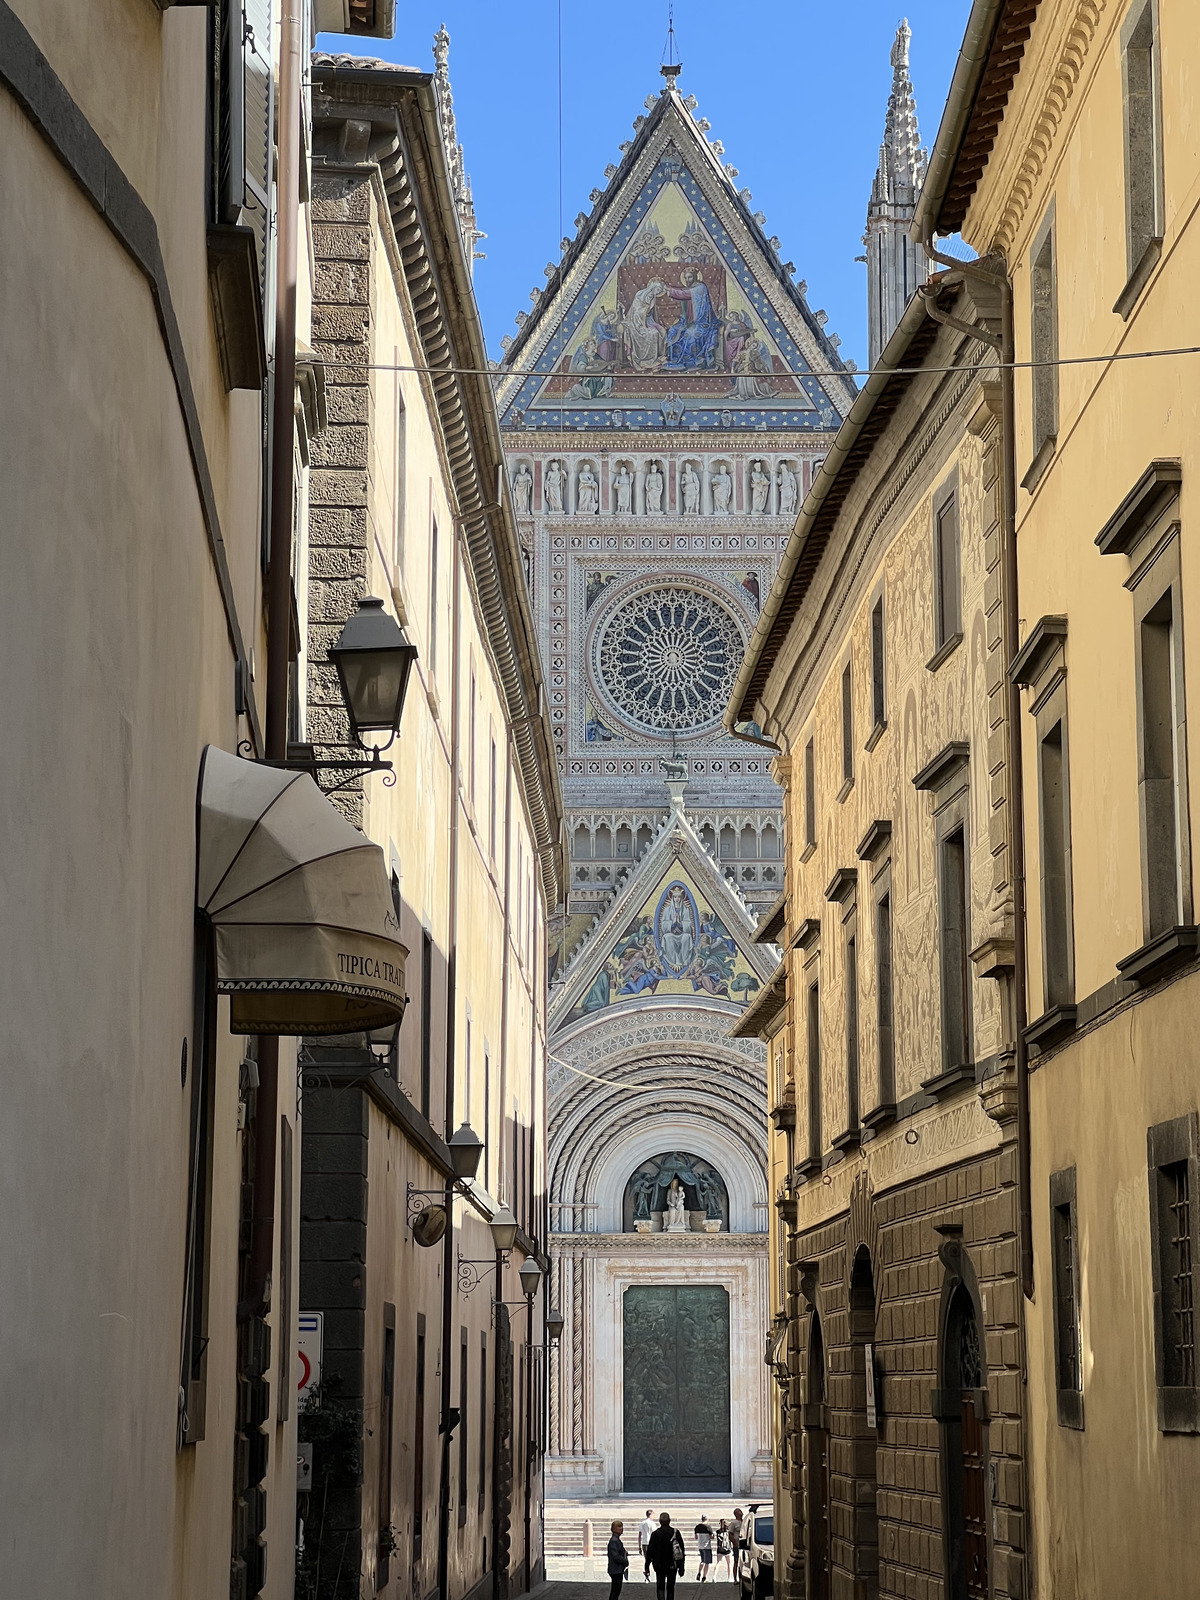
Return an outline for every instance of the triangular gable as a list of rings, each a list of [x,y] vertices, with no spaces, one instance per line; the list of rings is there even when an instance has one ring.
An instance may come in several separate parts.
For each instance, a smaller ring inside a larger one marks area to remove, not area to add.
[[[615,1006],[671,997],[722,1002],[742,1009],[754,998],[772,967],[764,952],[753,944],[754,926],[745,904],[730,887],[685,817],[675,812],[567,970],[562,986],[551,1003],[551,1025],[555,1030]]]
[[[510,427],[632,427],[837,429],[857,391],[820,324],[775,258],[765,237],[674,90],[664,92],[628,156],[506,355],[505,365],[516,370],[499,392],[503,424]]]

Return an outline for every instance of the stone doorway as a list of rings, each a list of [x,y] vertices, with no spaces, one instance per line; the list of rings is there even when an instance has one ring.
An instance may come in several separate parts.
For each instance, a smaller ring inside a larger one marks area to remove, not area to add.
[[[729,1296],[723,1287],[711,1285],[631,1286],[624,1294],[624,1493],[692,1493],[703,1490],[728,1493],[731,1489]]]

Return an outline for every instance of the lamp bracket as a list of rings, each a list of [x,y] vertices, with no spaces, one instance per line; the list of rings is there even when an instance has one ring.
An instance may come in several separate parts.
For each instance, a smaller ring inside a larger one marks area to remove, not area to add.
[[[424,1201],[429,1198],[445,1202],[445,1189],[419,1189],[410,1183],[407,1187],[407,1218],[409,1227],[425,1208]]]
[[[378,772],[383,773],[383,785],[390,788],[395,786],[396,776],[393,763],[382,758],[379,750],[372,748],[370,761],[342,759],[321,760],[314,758],[269,759],[255,756],[252,741],[244,740],[238,744],[238,754],[252,760],[281,769],[307,772],[311,775],[324,772],[344,772],[345,776],[335,783],[324,787],[324,792],[329,793],[344,787],[356,778]]]
[[[482,1281],[489,1271],[494,1271],[498,1265],[507,1262],[510,1251],[498,1252],[496,1258],[488,1259],[467,1259],[458,1254],[458,1289],[460,1294],[470,1295]]]

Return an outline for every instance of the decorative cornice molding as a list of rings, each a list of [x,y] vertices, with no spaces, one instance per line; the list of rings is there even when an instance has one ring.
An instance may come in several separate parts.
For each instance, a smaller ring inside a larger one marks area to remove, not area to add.
[[[622,1233],[617,1234],[551,1233],[548,1243],[551,1257],[607,1255],[617,1253],[670,1255],[674,1253],[726,1255],[766,1255],[769,1241],[766,1231],[750,1233],[700,1233],[658,1234]]]
[[[1050,156],[1059,128],[1082,72],[1107,0],[1077,0],[1074,15],[1068,25],[1050,83],[1028,139],[1028,143],[993,235],[991,249],[1007,257]]]

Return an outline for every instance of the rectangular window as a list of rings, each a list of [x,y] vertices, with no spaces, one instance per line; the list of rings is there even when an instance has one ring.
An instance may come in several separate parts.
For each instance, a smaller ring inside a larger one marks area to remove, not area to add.
[[[488,1427],[488,1407],[487,1402],[488,1386],[487,1333],[481,1331],[480,1340],[478,1437],[478,1473],[477,1506],[480,1513],[485,1510],[487,1479],[487,1454],[486,1447]]]
[[[935,647],[939,650],[962,636],[961,607],[960,534],[957,494],[954,490],[938,504],[934,519],[935,541],[935,620],[936,628]]]
[[[853,690],[852,675],[852,664],[848,661],[842,673],[841,688],[842,757],[843,767],[843,790],[853,782],[854,774]]]
[[[292,1125],[285,1114],[280,1119],[279,1168],[280,1172],[280,1262],[279,1266],[280,1296],[279,1365],[280,1378],[276,1420],[283,1422],[289,1419],[293,1383],[289,1380],[294,1364],[292,1340],[295,1323],[293,1311],[294,1277],[292,1216],[294,1201],[294,1145]]]
[[[967,860],[964,828],[960,826],[942,840],[940,854],[940,955],[942,1002],[943,1069],[947,1070],[970,1062],[969,963],[969,922]]]
[[[858,973],[857,939],[852,935],[846,940],[846,1025],[847,1035],[846,1058],[847,1092],[847,1131],[856,1132],[860,1125],[859,1058]]]
[[[1052,1173],[1050,1180],[1052,1260],[1054,1296],[1054,1331],[1058,1420],[1061,1426],[1083,1428],[1083,1413],[1075,1168]]]
[[[421,983],[420,1088],[420,1107],[422,1115],[428,1120],[431,1114],[432,1062],[432,996],[433,942],[430,934],[426,929],[422,935]]]
[[[491,1068],[490,1053],[485,1044],[484,1057],[484,1116],[483,1120],[484,1160],[484,1188],[491,1193],[491,1114],[490,1110],[491,1098]]]
[[[1141,6],[1134,5],[1122,31],[1122,60],[1124,103],[1124,138],[1128,289],[1134,300],[1157,258],[1163,235],[1163,171],[1158,18],[1156,0],[1145,0]],[[1125,315],[1132,306],[1126,307],[1116,306]]]
[[[1040,796],[1043,960],[1046,1011],[1074,1003],[1069,844],[1069,823],[1063,725],[1061,718],[1040,737],[1038,753]]]
[[[412,1530],[411,1563],[414,1567],[421,1561],[423,1548],[424,1484],[426,1356],[426,1317],[422,1314],[417,1315],[417,1329],[415,1369],[415,1402],[413,1426],[412,1507]]]
[[[1182,723],[1173,591],[1167,587],[1139,624],[1138,661],[1140,684],[1139,730],[1141,744],[1139,770],[1148,939],[1152,939],[1183,922],[1180,835],[1183,822],[1180,805],[1181,754],[1176,725]]]
[[[816,842],[815,768],[815,755],[814,740],[810,738],[805,746],[804,761],[805,848],[815,848]]]
[[[473,1057],[472,1048],[472,1016],[468,1005],[465,1015],[464,1062],[464,1121],[471,1124],[473,1109],[473,1093],[472,1070]]]
[[[473,667],[470,674],[470,689],[468,731],[468,792],[471,805],[473,809],[476,802],[476,794],[477,690],[475,673]]]
[[[195,924],[194,987],[194,1020],[189,1053],[184,1056],[184,1071],[190,1080],[189,1180],[185,1250],[184,1306],[180,1385],[185,1401],[179,1425],[178,1444],[198,1443],[205,1438],[211,1247],[217,1009],[215,982],[215,954],[211,926],[198,915]],[[250,1060],[257,1041],[246,1040],[246,1058]],[[247,1073],[243,1065],[243,1093]]]
[[[814,982],[809,987],[807,993],[807,1036],[809,1160],[820,1163],[823,1145],[821,1090],[821,1062],[819,984]]]
[[[401,385],[401,373],[397,370],[395,374],[395,464],[394,471],[395,507],[394,562],[398,577],[402,577],[405,546],[405,500],[407,465],[407,434],[406,411]],[[394,345],[394,363],[398,369],[400,365],[400,348]]]
[[[878,1075],[879,1105],[895,1106],[893,1024],[893,971],[891,907],[890,894],[885,894],[878,900],[876,908],[877,1020]]]
[[[429,596],[430,609],[429,614],[429,665],[431,673],[436,673],[438,652],[439,600],[439,531],[436,519],[431,517]]]
[[[390,1535],[392,1524],[394,1379],[395,1373],[395,1306],[386,1303],[383,1308],[384,1321],[382,1374],[379,1419],[378,1494],[377,1504],[379,1551],[376,1569],[376,1591],[383,1589],[390,1579]]]
[[[1031,358],[1035,364],[1032,370],[1033,472],[1038,472],[1043,450],[1053,450],[1058,430],[1058,319],[1054,216],[1052,210],[1041,226],[1033,249],[1030,268],[1031,290]]]
[[[489,777],[490,794],[489,801],[489,857],[495,863],[497,850],[497,748],[494,732],[490,739],[490,754]]]
[[[463,1527],[467,1520],[469,1447],[468,1432],[468,1331],[466,1327],[460,1327],[459,1391],[458,1490],[458,1526]]]
[[[1151,1128],[1147,1134],[1151,1216],[1155,1346],[1159,1428],[1166,1432],[1200,1432],[1200,1389],[1197,1385],[1193,1262],[1195,1245],[1193,1212],[1197,1175],[1197,1117],[1194,1113]]]
[[[872,607],[870,632],[871,652],[871,678],[873,731],[880,730],[886,726],[885,670],[884,641],[884,605],[882,595]]]

